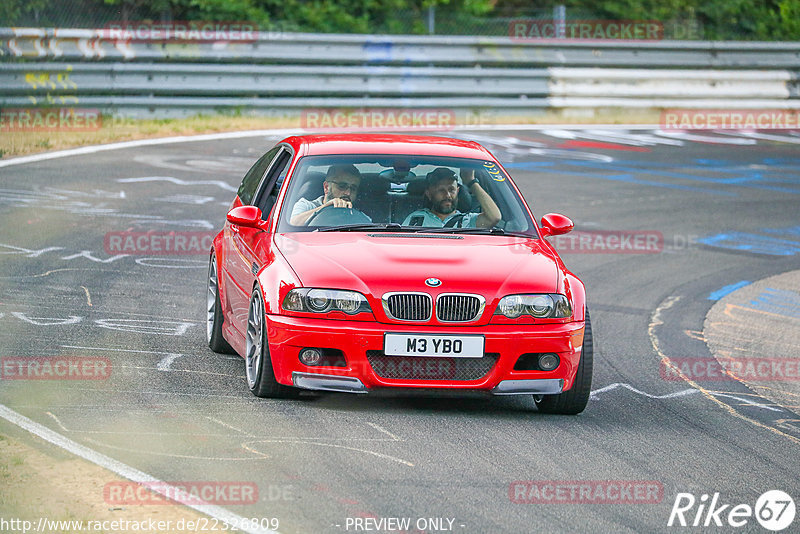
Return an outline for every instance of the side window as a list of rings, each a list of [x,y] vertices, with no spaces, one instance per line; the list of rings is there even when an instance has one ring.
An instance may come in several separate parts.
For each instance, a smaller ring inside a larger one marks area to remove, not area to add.
[[[256,162],[246,174],[239,188],[237,193],[242,203],[246,205],[251,205],[256,190],[268,166],[280,149],[279,145],[269,151]]]
[[[254,204],[262,210],[262,219],[267,220],[276,201],[284,180],[292,155],[289,150],[284,149],[275,159],[274,163],[270,168],[264,180],[261,188],[256,195]]]

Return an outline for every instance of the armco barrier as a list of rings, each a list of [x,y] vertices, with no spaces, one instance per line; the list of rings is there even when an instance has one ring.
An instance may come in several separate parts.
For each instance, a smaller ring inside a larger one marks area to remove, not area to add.
[[[203,40],[114,39],[108,30],[70,29],[0,28],[0,107],[81,106],[123,116],[176,116],[235,110],[264,115],[297,116],[303,109],[333,107],[449,108],[463,114],[489,112],[507,116],[538,115],[551,108],[731,108],[800,109],[797,74],[800,70],[800,43],[762,43],[678,41],[642,41],[516,40],[500,37],[464,37],[288,34],[260,32],[255,39]]]
[[[800,63],[800,43],[720,42],[696,41],[644,41],[516,40],[506,37],[341,35],[337,34],[273,33],[260,32],[256,40],[201,41],[174,39],[168,42],[156,39],[132,41],[108,39],[108,30],[0,28],[0,36],[5,54],[14,57],[47,60],[72,60],[87,59],[113,61],[195,61],[202,62],[360,65],[359,64],[503,66],[539,67],[560,66],[578,67],[707,68],[797,68]]]

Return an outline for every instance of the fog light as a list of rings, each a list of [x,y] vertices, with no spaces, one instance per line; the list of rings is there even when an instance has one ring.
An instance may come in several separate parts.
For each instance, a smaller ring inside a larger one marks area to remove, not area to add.
[[[540,355],[538,361],[539,369],[543,371],[551,371],[558,367],[560,361],[558,355],[553,353],[545,353]]]
[[[300,351],[299,357],[300,361],[304,364],[310,366],[318,365],[321,360],[322,356],[322,352],[318,349],[312,348],[306,348]]]

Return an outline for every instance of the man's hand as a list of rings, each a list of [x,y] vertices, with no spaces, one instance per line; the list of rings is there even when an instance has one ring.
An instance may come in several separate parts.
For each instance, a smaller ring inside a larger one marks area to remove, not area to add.
[[[319,209],[329,206],[332,206],[338,208],[353,208],[352,202],[341,198],[333,198],[322,205]]]
[[[290,223],[293,225],[298,226],[307,224],[310,219],[317,213],[323,209],[329,206],[340,208],[353,208],[352,202],[341,198],[332,198],[318,207],[299,214],[291,218]]]
[[[476,220],[476,226],[483,228],[491,228],[501,220],[501,213],[498,207],[492,198],[482,187],[476,178],[474,169],[460,169],[460,176],[463,183],[476,200],[477,199],[481,207],[481,212]]]

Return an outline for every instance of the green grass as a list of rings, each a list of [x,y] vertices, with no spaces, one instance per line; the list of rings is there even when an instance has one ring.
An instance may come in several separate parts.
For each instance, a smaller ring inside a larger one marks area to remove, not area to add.
[[[2,132],[0,136],[0,158],[19,156],[54,150],[60,150],[82,146],[104,144],[139,139],[202,134],[209,133],[278,128],[301,128],[299,116],[271,117],[244,116],[243,110],[235,109],[212,115],[198,115],[190,118],[172,119],[131,119],[104,117],[99,130],[85,132],[73,131]],[[590,109],[570,110],[543,111],[540,115],[525,117],[505,117],[488,114],[491,124],[537,124],[548,125],[589,124],[658,124],[660,116],[659,111],[649,110],[634,111],[621,109],[594,110]]]

